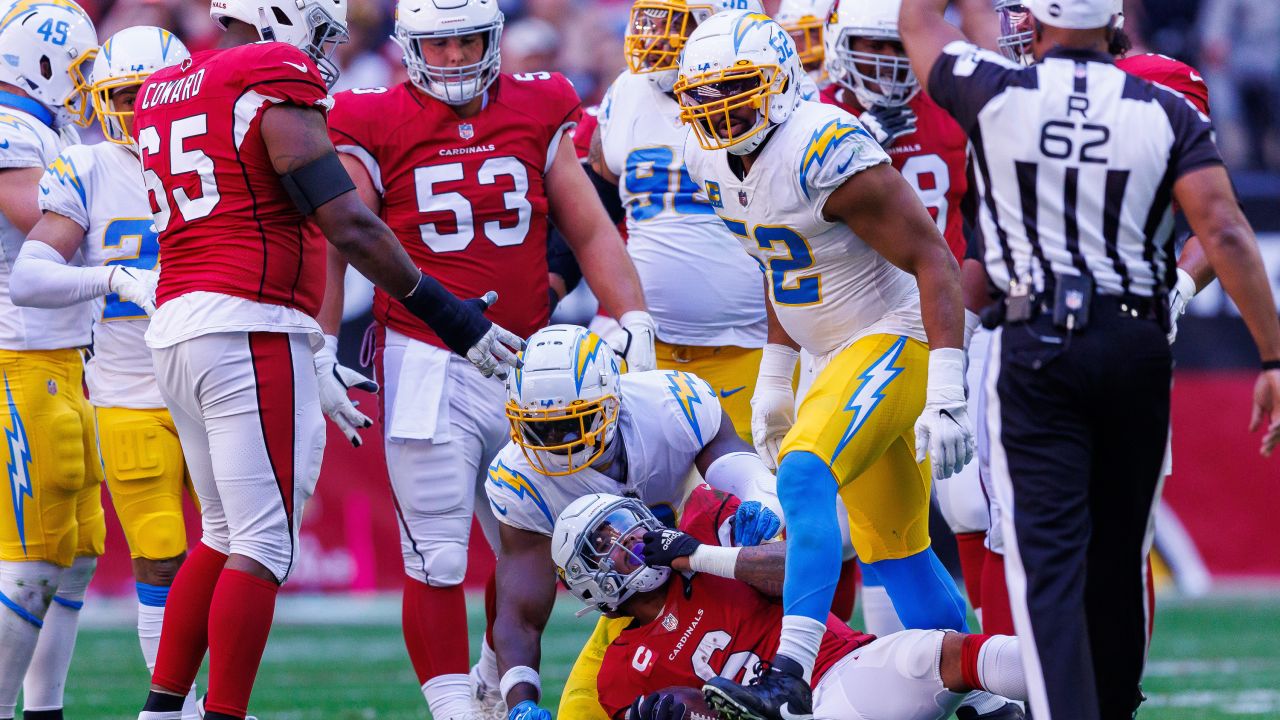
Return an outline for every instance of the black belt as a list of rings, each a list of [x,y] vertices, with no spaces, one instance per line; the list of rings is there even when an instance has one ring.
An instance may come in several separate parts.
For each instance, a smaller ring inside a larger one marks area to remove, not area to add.
[[[1167,330],[1169,326],[1169,314],[1168,303],[1161,298],[1144,297],[1130,294],[1112,295],[1095,293],[1091,302],[1091,315],[1100,318],[1107,315],[1136,319],[1156,321]],[[1001,295],[997,301],[983,311],[981,315],[983,326],[991,329],[1006,324],[1005,315],[1007,296]],[[1030,322],[1041,316],[1052,317],[1054,295],[1051,289],[1044,292],[1031,294],[1032,317],[1023,322]]]

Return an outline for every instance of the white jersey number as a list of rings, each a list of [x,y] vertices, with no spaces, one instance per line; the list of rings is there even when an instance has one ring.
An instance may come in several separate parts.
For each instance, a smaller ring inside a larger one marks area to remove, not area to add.
[[[436,191],[436,185],[464,180],[465,173],[463,163],[450,163],[416,168],[414,174],[418,208],[421,213],[448,213],[452,215],[452,223],[443,218],[419,224],[421,239],[432,251],[440,253],[461,251],[468,247],[475,235],[473,205],[460,191]],[[527,197],[529,186],[527,170],[515,157],[506,156],[489,158],[481,165],[477,174],[477,182],[483,186],[494,186],[503,177],[511,178],[513,188],[503,192],[505,210],[516,213],[516,223],[504,227],[502,220],[493,220],[483,223],[483,233],[497,246],[511,246],[521,244],[527,236],[533,208]]]
[[[184,220],[188,222],[210,215],[220,200],[212,159],[200,149],[186,149],[189,140],[204,136],[207,131],[207,115],[201,114],[174,120],[170,127],[168,157],[170,174],[174,176],[194,172],[200,179],[201,195],[192,199],[183,187],[174,187],[172,197]],[[158,209],[154,214],[157,231],[164,231],[172,214],[163,184],[158,175],[152,170],[144,170],[144,182]],[[161,149],[161,139],[154,125],[140,129],[138,140],[142,155],[157,155]]]
[[[725,658],[719,671],[712,668],[711,661],[714,655],[728,647],[732,640],[731,635],[723,630],[717,630],[705,634],[691,655],[691,659],[694,671],[701,680],[706,681],[718,676],[746,684],[754,677],[754,668],[759,659],[755,654],[749,651],[740,651],[732,654]],[[742,679],[737,679],[737,674],[745,669]]]
[[[947,195],[950,189],[950,179],[949,168],[943,159],[936,154],[914,156],[908,159],[901,168],[901,174],[912,187],[923,204],[934,218],[940,232],[945,233],[949,207]]]

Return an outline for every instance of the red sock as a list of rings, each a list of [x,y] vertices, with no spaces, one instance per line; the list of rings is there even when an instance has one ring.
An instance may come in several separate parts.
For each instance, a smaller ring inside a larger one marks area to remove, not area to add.
[[[206,702],[206,710],[241,718],[245,716],[256,676],[271,628],[279,586],[275,583],[238,570],[227,569],[223,572],[215,591],[209,614],[209,646],[210,663],[209,686]]]
[[[852,615],[856,600],[859,573],[856,557],[842,563],[840,576],[832,603],[831,612],[844,622],[848,623]]]
[[[962,679],[966,685],[975,689],[984,689],[980,681],[980,675],[978,669],[978,661],[980,649],[991,636],[978,634],[965,636],[962,643],[961,667]]]
[[[982,576],[983,588],[983,610],[982,625],[985,632],[990,634],[1011,635],[1015,634],[1010,605],[1009,594],[1005,577],[1004,556],[988,550]]]
[[[496,616],[496,567],[495,571],[491,573],[486,583],[484,600],[485,602],[485,616],[486,622],[485,641],[490,648],[494,647],[493,642],[493,627]]]
[[[961,533],[955,535],[959,559],[966,591],[970,604],[981,618],[983,574],[987,551],[985,545],[986,531]]]
[[[185,560],[176,576],[167,600],[152,683],[172,693],[185,696],[191,687],[208,648],[208,619],[214,590],[227,557],[202,543],[198,543]]]
[[[402,616],[405,643],[420,684],[424,684],[432,678],[448,674],[465,674],[469,672],[469,648],[464,591],[461,586],[433,587],[406,577],[403,597]]]

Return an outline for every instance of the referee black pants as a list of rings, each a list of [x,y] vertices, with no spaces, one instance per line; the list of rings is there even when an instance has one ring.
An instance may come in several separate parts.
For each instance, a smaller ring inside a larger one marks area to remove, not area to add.
[[[1007,581],[1017,633],[1022,642],[1031,706],[1036,720],[1086,720],[1130,718],[1135,711],[1148,639],[1146,555],[1149,549],[1153,505],[1158,496],[1168,436],[1172,360],[1165,332],[1156,321],[1121,315],[1113,298],[1098,298],[1089,328],[1068,338],[1045,317],[1026,323],[1004,325],[994,337],[986,383],[991,473],[1004,514]]]

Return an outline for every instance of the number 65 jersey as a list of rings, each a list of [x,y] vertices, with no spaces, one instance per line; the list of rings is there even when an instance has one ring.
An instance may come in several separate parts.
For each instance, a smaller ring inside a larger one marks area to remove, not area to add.
[[[549,204],[545,182],[565,131],[577,125],[581,104],[571,84],[560,74],[539,72],[514,75],[502,73],[488,90],[481,111],[462,119],[451,106],[418,90],[408,81],[390,88],[364,88],[337,93],[329,119],[330,136],[339,152],[353,156],[363,164],[382,199],[381,217],[400,240],[414,263],[460,298],[473,298],[496,288],[501,298],[485,315],[522,338],[545,326],[549,318],[546,245]],[[375,293],[374,314],[380,323],[418,341],[444,347],[434,332],[381,290]]]
[[[842,222],[825,219],[822,210],[831,194],[853,175],[890,160],[854,117],[838,107],[805,101],[784,122],[774,128],[744,179],[730,169],[727,150],[704,151],[691,132],[685,147],[685,162],[693,179],[704,188],[717,213],[746,250],[765,268],[770,299],[781,325],[794,340],[818,358],[871,334],[904,335],[927,343],[920,315],[918,288],[914,278],[891,264]]]

